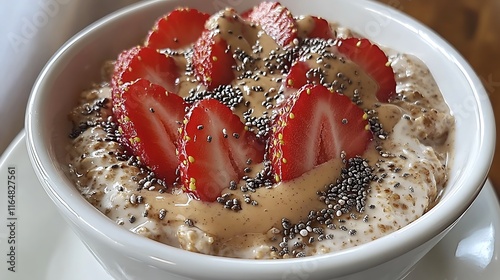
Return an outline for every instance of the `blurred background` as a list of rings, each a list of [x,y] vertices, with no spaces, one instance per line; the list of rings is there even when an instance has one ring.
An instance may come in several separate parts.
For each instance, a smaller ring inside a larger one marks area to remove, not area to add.
[[[1,1],[0,7],[0,75],[2,82],[0,89],[0,155],[23,127],[25,106],[32,86],[39,72],[54,52],[70,37],[89,24],[109,13],[139,0],[21,0],[17,1]],[[500,63],[500,18],[500,0],[378,0],[412,16],[433,29],[453,45],[469,62],[481,78],[494,106],[498,129],[500,122],[500,68],[497,63]],[[497,150],[490,174],[490,178],[500,194],[500,168],[500,149]]]
[[[494,0],[380,0],[379,1],[392,6],[405,13],[410,15],[431,28],[454,46],[471,65],[481,79],[493,105],[498,133],[500,136],[500,8],[500,0]],[[497,148],[489,176],[497,191],[497,195],[500,195],[500,141],[497,140]]]

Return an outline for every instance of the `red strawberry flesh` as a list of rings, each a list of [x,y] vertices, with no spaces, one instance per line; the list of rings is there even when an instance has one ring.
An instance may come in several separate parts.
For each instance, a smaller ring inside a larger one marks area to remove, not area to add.
[[[335,36],[330,27],[328,21],[320,17],[312,16],[311,17],[314,22],[314,26],[312,30],[308,33],[307,37],[310,38],[332,39],[336,37]]]
[[[338,47],[339,52],[345,55],[349,59],[360,66],[369,75],[378,83],[379,87],[376,94],[379,101],[384,102],[388,102],[390,98],[394,96],[396,92],[396,84],[393,70],[386,55],[377,45],[373,44],[367,39],[348,38],[346,39],[339,40]]]
[[[145,79],[140,79],[134,82],[125,84],[119,88],[123,91],[120,97],[123,110],[121,115],[118,120],[123,139],[134,155],[140,158],[141,162],[145,164],[155,172],[158,177],[164,180],[168,183],[173,183],[176,178],[176,171],[178,164],[176,153],[176,146],[178,135],[178,130],[183,119],[187,105],[181,97],[175,94],[168,92],[160,86],[152,83]]]
[[[286,77],[286,86],[289,88],[299,89],[303,86],[307,84],[320,84],[321,78],[316,76],[312,76],[312,72],[308,78],[308,74],[312,69],[307,61],[298,60],[291,66],[289,71]]]
[[[161,86],[167,90],[173,92],[176,90],[176,80],[179,76],[175,60],[169,56],[158,52],[154,49],[146,47],[137,46],[133,48],[125,51],[120,54],[115,65],[114,73],[112,79],[112,86],[118,86],[128,82],[131,82],[141,78],[147,79],[151,82]]]
[[[179,76],[176,64],[173,58],[164,54],[160,53],[153,49],[145,47],[137,46],[122,52],[118,57],[114,69],[111,81],[113,110],[117,120],[121,117],[121,111],[123,111],[122,100],[120,96],[123,91],[120,87],[124,84],[132,82],[142,78],[147,80],[162,87],[168,91],[173,92],[177,91],[176,81]]]
[[[214,90],[217,86],[230,84],[234,78],[233,67],[235,62],[231,52],[227,51],[227,44],[220,34],[215,31],[210,31],[208,30],[203,32],[201,36],[194,45],[193,62],[194,71],[197,77],[209,90]]]
[[[149,33],[145,43],[146,46],[156,49],[163,49],[167,48],[172,49],[183,49],[193,44],[198,39],[205,28],[205,23],[210,16],[207,14],[192,8],[178,8],[158,20],[157,21],[152,29]]]
[[[372,134],[368,129],[368,123],[364,111],[353,103],[348,97],[338,93],[332,92],[323,86],[319,85],[306,85],[288,100],[277,119],[275,129],[269,140],[269,148],[270,158],[276,177],[276,181],[286,181],[294,179],[311,170],[315,167],[332,159],[340,157],[342,152],[349,158],[363,154],[372,138]]]
[[[307,73],[310,69],[307,63],[308,62],[301,61],[299,60],[292,65],[288,74],[287,73],[286,82],[286,86],[291,88],[295,88],[297,89],[301,87],[306,84],[307,84]]]
[[[264,145],[258,141],[253,133],[248,131],[240,120],[238,116],[234,115],[230,109],[215,99],[204,99],[193,104],[186,117],[185,124],[181,135],[179,149],[180,172],[181,180],[185,191],[193,193],[196,197],[203,201],[214,201],[221,194],[221,190],[230,186],[231,181],[238,182],[242,177],[249,162],[258,163],[262,161],[264,156]]]
[[[297,31],[296,22],[289,10],[277,2],[262,2],[250,12],[246,12],[244,16],[248,17],[248,20],[257,24],[260,25],[264,32],[274,39],[279,46],[284,47],[292,43],[297,37]]]

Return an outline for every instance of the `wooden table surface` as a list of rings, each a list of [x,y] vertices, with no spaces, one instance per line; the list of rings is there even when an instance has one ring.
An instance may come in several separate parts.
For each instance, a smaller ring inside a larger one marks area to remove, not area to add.
[[[500,21],[500,0],[379,0],[392,6],[415,18],[431,28],[453,45],[471,65],[483,82],[493,106],[498,134],[500,135]],[[497,191],[497,195],[500,195],[500,141],[497,140],[497,147],[489,176]]]

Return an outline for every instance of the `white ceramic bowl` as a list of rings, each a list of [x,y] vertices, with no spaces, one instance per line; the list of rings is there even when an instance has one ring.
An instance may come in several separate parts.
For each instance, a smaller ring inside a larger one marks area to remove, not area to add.
[[[41,73],[33,89],[26,116],[27,141],[30,157],[41,183],[67,221],[109,273],[117,279],[394,279],[400,278],[448,232],[472,203],[484,183],[493,155],[495,134],[494,119],[488,98],[477,76],[455,50],[429,29],[395,9],[374,2],[361,0],[315,1],[280,1],[295,14],[314,14],[339,22],[374,41],[402,52],[414,54],[426,63],[435,77],[456,118],[456,153],[447,188],[439,204],[415,222],[396,232],[364,245],[321,256],[282,260],[246,260],[216,257],[193,253],[170,247],[136,235],[118,226],[91,206],[79,193],[65,174],[64,149],[70,127],[66,115],[76,102],[78,94],[98,78],[103,60],[115,58],[120,51],[140,42],[157,18],[177,6],[191,6],[211,13],[229,4],[241,11],[255,5],[257,1],[230,0],[226,1],[192,1],[160,1],[142,2],[115,13],[90,26],[74,37],[57,52]]]

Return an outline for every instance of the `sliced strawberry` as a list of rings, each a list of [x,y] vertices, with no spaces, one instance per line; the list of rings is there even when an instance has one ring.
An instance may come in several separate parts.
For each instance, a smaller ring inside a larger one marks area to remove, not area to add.
[[[113,113],[114,117],[118,120],[122,117],[123,113],[123,109],[121,96],[122,90],[120,87],[123,84],[122,77],[123,74],[128,71],[128,67],[130,63],[139,52],[141,49],[141,47],[137,46],[130,49],[122,51],[118,56],[117,60],[115,61],[113,74],[111,78],[111,87],[112,97]]]
[[[175,94],[170,93],[160,86],[152,83],[145,79],[138,79],[137,81],[125,84],[120,87],[122,92],[120,96],[122,107],[122,115],[118,120],[120,129],[124,140],[135,156],[139,157],[142,163],[146,164],[155,172],[158,177],[163,179],[168,183],[173,183],[176,178],[176,170],[178,166],[178,162],[176,154],[176,145],[178,137],[178,130],[181,126],[187,105],[181,97]]]
[[[177,8],[157,21],[152,29],[149,33],[145,43],[146,46],[156,49],[163,49],[167,48],[172,49],[181,49],[189,46],[195,42],[198,39],[205,28],[205,23],[211,15],[204,13],[192,8]]]
[[[310,38],[314,38],[331,39],[335,38],[334,34],[331,29],[328,21],[320,17],[312,16],[311,17],[314,22],[314,26],[312,30],[308,33],[307,37]]]
[[[119,55],[115,65],[114,73],[112,79],[112,86],[121,85],[128,82],[134,81],[140,78],[146,79],[153,83],[161,86],[167,90],[172,92],[176,92],[176,80],[179,76],[175,60],[170,56],[160,53],[154,49],[147,47],[136,46],[131,49],[124,51]]]
[[[122,90],[120,86],[126,83],[133,82],[140,78],[144,78],[151,82],[161,86],[171,92],[177,92],[176,85],[176,80],[179,75],[174,59],[168,55],[162,54],[153,49],[146,47],[137,46],[124,51],[119,55],[115,64],[113,75],[111,80],[113,109],[116,119],[120,118],[123,107],[121,103],[123,101],[120,97]]]
[[[218,86],[228,84],[234,79],[233,66],[235,62],[231,52],[227,48],[227,44],[220,34],[215,31],[207,31],[209,30],[203,32],[201,37],[195,42],[192,62],[195,73],[197,77],[209,90],[213,90]]]
[[[248,131],[245,126],[235,114],[226,106],[214,99],[204,99],[193,104],[186,117],[185,125],[181,134],[179,149],[180,172],[181,180],[184,190],[192,193],[202,201],[214,201],[221,194],[221,190],[230,186],[231,181],[238,182],[244,174],[249,162],[256,163],[262,162],[264,154],[264,144],[259,142],[254,134]]]
[[[289,10],[278,2],[261,2],[258,6],[254,7],[252,11],[248,13],[248,20],[257,24],[260,25],[264,32],[275,40],[279,46],[283,47],[292,43],[297,37],[297,29],[296,22]]]
[[[136,46],[129,49],[122,51],[118,56],[115,62],[113,72],[111,79],[111,84],[113,88],[117,88],[122,84],[123,84],[122,80],[122,76],[127,70],[128,72],[129,65],[134,58],[139,52],[142,48],[140,46]]]
[[[286,86],[290,88],[294,88],[298,89],[307,84],[307,76],[306,78],[307,73],[310,69],[307,63],[299,60],[292,65],[289,72],[288,73],[286,79]]]
[[[276,122],[276,126],[269,140],[269,152],[270,158],[277,182],[290,180],[298,177],[317,166],[334,158],[339,158],[342,152],[349,158],[363,154],[372,138],[372,134],[368,129],[368,123],[364,111],[353,103],[348,97],[338,93],[330,91],[322,85],[306,85],[288,99],[281,111]]]
[[[360,66],[370,76],[378,83],[379,87],[376,95],[379,101],[386,102],[396,93],[396,85],[394,73],[386,55],[377,45],[373,44],[367,39],[347,38],[338,41],[338,48],[339,52],[345,55],[349,59]]]
[[[312,73],[308,73],[311,69],[308,63],[302,60],[298,60],[291,66],[289,71],[286,77],[286,87],[291,88],[299,89],[303,86],[307,84],[320,84],[320,77],[315,76],[314,77]]]

